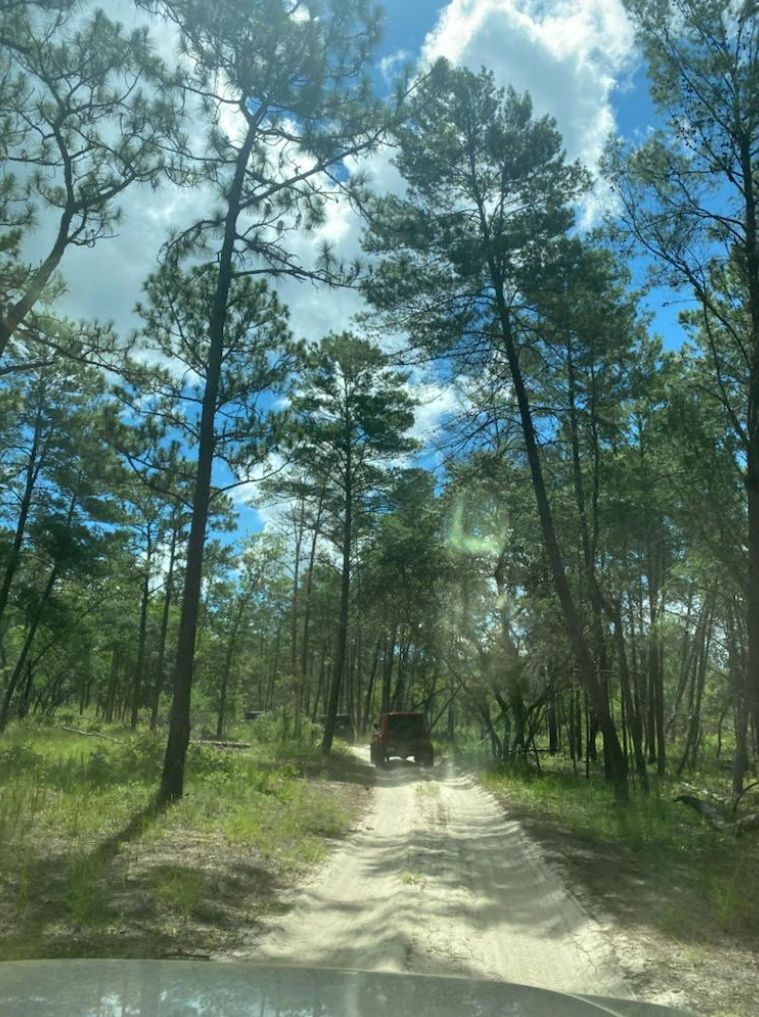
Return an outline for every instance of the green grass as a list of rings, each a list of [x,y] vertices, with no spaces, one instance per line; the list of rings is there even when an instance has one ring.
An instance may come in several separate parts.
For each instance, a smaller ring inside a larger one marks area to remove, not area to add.
[[[537,823],[547,821],[564,839],[562,857],[593,890],[628,919],[652,923],[666,933],[687,940],[703,942],[720,933],[751,938],[759,937],[759,839],[754,834],[739,838],[712,830],[696,812],[673,800],[682,790],[682,784],[668,781],[654,782],[649,796],[633,791],[628,805],[617,805],[608,786],[597,776],[589,781],[562,773],[534,774],[503,769],[484,773],[482,783]]]
[[[184,799],[161,814],[151,809],[160,774],[165,736],[103,727],[116,741],[88,737],[28,723],[14,725],[0,742],[0,959],[64,955],[160,956],[189,943],[215,947],[232,942],[241,925],[272,902],[274,890],[323,856],[331,839],[344,833],[362,808],[357,796],[331,781],[343,768],[361,767],[355,757],[323,760],[315,747],[259,741],[251,750],[224,750],[193,744],[189,748]]]
[[[421,797],[440,797],[440,789],[439,784],[431,782],[425,782],[416,784],[415,793]]]
[[[72,853],[67,865],[65,899],[68,917],[75,926],[98,926],[106,920],[107,911],[102,882],[102,867],[95,858],[86,854]]]
[[[190,917],[201,901],[203,896],[203,879],[197,871],[185,869],[179,866],[172,865],[155,872],[153,879],[153,884],[158,900],[171,911],[179,915],[184,921],[188,921]]]

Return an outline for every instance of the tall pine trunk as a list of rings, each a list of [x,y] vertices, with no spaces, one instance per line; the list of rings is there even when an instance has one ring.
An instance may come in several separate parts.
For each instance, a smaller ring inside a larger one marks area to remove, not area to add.
[[[132,699],[130,725],[132,731],[137,727],[138,715],[144,675],[146,651],[147,621],[150,591],[150,570],[152,558],[152,545],[150,525],[148,524],[145,568],[143,576],[138,641],[138,651],[132,690]]]
[[[255,136],[254,130],[250,127],[235,162],[235,172],[229,188],[223,241],[218,262],[217,281],[209,324],[209,352],[198,442],[198,456],[180,619],[170,725],[158,798],[160,804],[181,798],[183,794],[185,761],[190,735],[190,710],[195,648],[197,634],[205,541],[211,490],[211,477],[215,446],[215,418],[224,346],[224,334],[229,292],[233,276],[233,255],[244,179]]]
[[[172,527],[169,555],[169,562],[164,593],[156,670],[152,699],[150,723],[151,731],[156,728],[161,694],[163,690],[165,678],[164,672],[165,662],[165,654],[171,605],[173,596],[173,576],[176,559],[177,527]]]
[[[0,621],[2,620],[8,601],[12,582],[20,561],[23,541],[34,488],[42,465],[43,457],[40,453],[40,443],[42,427],[42,412],[39,408],[35,418],[35,425],[26,473],[24,487],[14,534],[13,542],[7,556],[2,582],[0,586]]]
[[[586,691],[604,740],[604,756],[607,772],[619,799],[626,799],[628,795],[627,763],[609,707],[607,695],[598,675],[568,581],[558,541],[550,503],[546,489],[530,404],[503,291],[503,284],[494,265],[491,261],[497,309],[501,331],[517,402],[544,545],[554,586],[576,664],[578,675]]]
[[[324,496],[324,486],[320,491],[310,548],[305,587],[305,596],[302,639],[301,643],[300,666],[298,676],[298,681],[303,697],[303,690],[310,690],[309,681],[310,622],[311,616],[313,581],[318,540],[320,533],[321,518],[323,510]],[[314,700],[318,702],[318,692]]]
[[[340,610],[335,659],[327,708],[324,734],[321,748],[323,753],[328,754],[331,750],[343,676],[346,669],[350,584],[353,503],[352,492],[353,472],[350,439],[346,446],[346,457],[344,477],[344,507]]]

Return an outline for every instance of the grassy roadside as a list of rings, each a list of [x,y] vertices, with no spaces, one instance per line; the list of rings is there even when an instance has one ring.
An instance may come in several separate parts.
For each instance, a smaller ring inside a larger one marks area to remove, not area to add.
[[[332,839],[344,835],[369,803],[371,772],[352,756],[340,755],[325,763],[316,749],[284,747],[279,742],[263,742],[248,750],[223,750],[201,745],[190,745],[185,799],[161,815],[149,809],[160,771],[164,739],[145,732],[133,736],[117,729],[104,731],[112,741],[30,726],[13,728],[0,746],[0,959],[63,956],[206,956],[233,948],[255,933],[256,915],[275,906],[275,893],[324,856]]]
[[[667,782],[655,786],[649,797],[635,795],[627,807],[617,806],[601,780],[586,781],[567,774],[549,773],[542,776],[493,771],[482,774],[482,783],[507,806],[559,866],[591,912],[614,919],[611,929],[618,959],[642,997],[684,1002],[697,1012],[716,1017],[755,1017],[759,986],[759,837],[755,834],[739,838],[710,829],[697,814],[672,800],[682,788]]]

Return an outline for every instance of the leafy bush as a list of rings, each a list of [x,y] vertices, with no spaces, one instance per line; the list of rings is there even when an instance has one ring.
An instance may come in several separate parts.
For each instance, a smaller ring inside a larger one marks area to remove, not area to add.
[[[0,750],[0,774],[4,778],[8,778],[21,775],[27,775],[33,771],[44,767],[45,757],[26,743],[13,744],[8,749]]]

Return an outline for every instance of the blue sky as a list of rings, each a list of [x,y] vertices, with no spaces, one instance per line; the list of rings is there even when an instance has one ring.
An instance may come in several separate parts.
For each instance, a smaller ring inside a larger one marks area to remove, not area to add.
[[[439,0],[387,0],[383,5],[385,10],[385,36],[381,49],[383,55],[405,50],[414,54],[418,53],[427,33],[437,20],[438,12],[446,5]]]
[[[438,55],[477,71],[484,65],[493,71],[497,83],[531,91],[536,115],[551,114],[556,120],[570,158],[578,158],[594,169],[610,132],[630,138],[641,137],[657,122],[631,25],[620,0],[386,0],[385,37],[378,54],[378,74],[380,61],[402,53],[412,60],[434,60]],[[185,216],[197,216],[197,196],[143,191],[126,196],[118,237],[98,244],[95,250],[81,249],[68,252],[62,269],[71,289],[63,309],[74,316],[114,320],[123,332],[134,326],[133,308],[167,228],[177,226]],[[280,294],[290,308],[293,331],[307,339],[317,339],[331,330],[345,329],[362,306],[357,293],[328,291],[304,284],[284,282]],[[359,254],[361,223],[345,207],[334,206],[323,233],[345,258]],[[424,400],[416,436],[430,438],[452,404],[450,395],[431,378],[422,379]],[[656,325],[670,347],[683,340],[675,319],[681,304],[664,307],[658,294],[650,302],[656,313]],[[366,167],[379,192],[399,186],[387,154],[378,155]],[[135,11],[129,0],[102,0],[109,12],[123,19]],[[244,507],[245,490],[237,494],[245,526],[259,525],[259,517]],[[590,224],[599,213],[591,201],[584,213]],[[307,257],[314,238],[303,238],[302,250]]]
[[[387,58],[402,53],[412,60],[443,55],[477,70],[484,65],[492,68],[499,83],[532,92],[537,114],[549,113],[556,118],[571,157],[580,157],[592,167],[611,131],[629,138],[642,137],[658,120],[649,96],[645,71],[635,51],[632,31],[619,0],[554,0],[550,3],[512,0],[387,0],[385,35],[378,57]],[[667,347],[680,344],[682,336],[676,320],[680,304],[670,307],[661,305],[661,295],[653,295],[648,304],[655,312],[655,327],[663,334]],[[312,322],[321,320],[322,300],[317,295],[292,292],[291,306],[302,308]],[[431,433],[449,405],[443,392],[438,395],[439,414],[434,413],[435,396],[433,383],[431,404],[427,405],[425,427]],[[347,314],[352,307],[352,300],[341,295],[330,300],[330,311],[323,323],[343,305]],[[357,229],[351,224],[345,231],[344,241],[356,243]],[[261,524],[259,514],[243,508],[244,516],[255,526]],[[380,189],[385,180],[385,167],[381,163],[374,168]]]
[[[641,62],[636,54],[632,30],[621,0],[385,0],[385,36],[378,53],[378,62],[401,52],[413,59],[443,56],[476,70],[489,66],[499,83],[532,92],[536,115],[548,113],[555,117],[571,158],[580,158],[593,169],[610,131],[629,137],[642,136],[656,120]],[[117,237],[90,249],[69,250],[62,270],[71,287],[63,308],[72,315],[114,320],[123,331],[135,324],[132,310],[145,275],[152,267],[151,254],[158,250],[167,230],[184,214],[195,215],[195,200],[169,200],[162,190],[152,195],[144,189],[127,195],[122,203],[124,215]],[[345,327],[360,304],[350,295],[337,295],[300,286],[284,288],[296,330],[313,339],[334,327]],[[337,214],[329,226],[347,252],[358,253],[359,226]],[[134,11],[131,0],[101,0],[109,13],[126,21]],[[380,190],[393,184],[387,161],[374,164],[375,183]],[[666,311],[659,317],[671,344],[681,341],[677,329],[672,328],[673,315]]]

